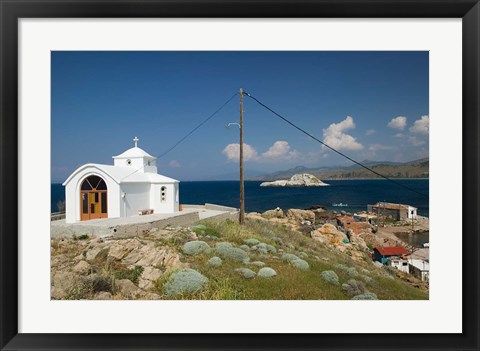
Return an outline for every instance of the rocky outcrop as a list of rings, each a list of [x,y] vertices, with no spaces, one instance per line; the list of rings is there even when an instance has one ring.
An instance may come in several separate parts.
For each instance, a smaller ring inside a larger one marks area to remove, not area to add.
[[[259,185],[265,187],[271,186],[276,187],[309,187],[328,186],[329,184],[324,183],[316,177],[310,174],[305,173],[301,174],[296,174],[291,177],[290,180],[278,180],[271,182],[264,182]]]
[[[341,243],[345,239],[347,239],[346,235],[342,232],[337,229],[334,225],[328,223],[323,225],[323,226],[316,230],[311,232],[311,237],[314,239],[323,243],[331,244],[335,245]]]
[[[313,211],[297,209],[289,209],[287,212],[287,216],[288,218],[298,222],[301,223],[308,221],[312,224],[315,222],[315,214]]]

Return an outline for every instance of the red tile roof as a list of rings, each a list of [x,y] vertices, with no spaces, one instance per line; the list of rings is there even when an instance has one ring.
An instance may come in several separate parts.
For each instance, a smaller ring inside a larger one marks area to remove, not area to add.
[[[383,256],[395,256],[408,255],[410,254],[408,250],[401,246],[397,246],[387,247],[378,246],[374,248]]]

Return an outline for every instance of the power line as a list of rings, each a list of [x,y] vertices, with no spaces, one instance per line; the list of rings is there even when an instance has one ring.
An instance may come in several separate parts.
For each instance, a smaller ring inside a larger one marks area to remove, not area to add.
[[[207,118],[182,138],[174,144],[174,145],[157,157],[157,159],[159,159],[164,156],[171,151],[176,147],[188,137],[212,118],[226,106],[234,97],[238,95],[238,93],[236,93],[233,95],[213,113]],[[137,172],[143,168],[143,166],[135,170],[131,173],[121,179],[122,180],[132,175]]]
[[[167,154],[171,151],[197,130],[212,118],[219,112],[235,97],[240,93],[236,93],[233,95],[212,114],[207,118],[188,133],[171,147],[159,156],[156,158],[159,159]]]
[[[248,93],[244,92],[245,95],[249,97],[255,101],[260,105],[281,119],[295,128],[308,136],[331,150],[349,160],[354,163],[375,174],[382,178],[383,178],[403,188],[418,194],[422,196],[428,197],[428,195],[418,191],[410,187],[400,183],[384,175],[383,175],[372,169],[355,160],[325,143],[292,122],[261,102],[255,97]]]

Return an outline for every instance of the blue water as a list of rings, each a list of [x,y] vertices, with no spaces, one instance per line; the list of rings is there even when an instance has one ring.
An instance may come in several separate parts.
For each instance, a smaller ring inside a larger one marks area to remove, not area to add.
[[[245,181],[245,207],[247,212],[261,212],[278,207],[283,209],[296,208],[307,208],[313,205],[324,205],[331,209],[342,210],[350,212],[362,211],[367,209],[367,204],[373,204],[379,201],[408,204],[418,208],[418,215],[429,216],[429,206],[428,197],[422,196],[385,180],[330,180],[327,187],[290,188],[276,187],[260,187],[260,181]],[[182,181],[180,185],[180,203],[187,204],[197,204],[212,203],[239,208],[239,181]],[[429,190],[429,183],[428,179],[395,180],[428,196]],[[51,184],[51,212],[57,211],[57,202],[65,198],[63,186],[59,184]],[[347,207],[331,207],[332,203],[341,203],[350,205]]]

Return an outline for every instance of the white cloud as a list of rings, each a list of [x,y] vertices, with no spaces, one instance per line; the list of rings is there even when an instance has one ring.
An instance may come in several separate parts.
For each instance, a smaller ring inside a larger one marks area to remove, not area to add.
[[[401,138],[405,137],[405,135],[401,133],[398,133],[393,136],[397,138]]]
[[[374,129],[370,129],[366,131],[365,134],[367,136],[369,136],[375,133],[376,131]]]
[[[266,152],[262,153],[261,157],[266,159],[273,160],[290,160],[298,157],[301,154],[295,150],[290,151],[290,145],[285,141],[276,141]]]
[[[240,151],[240,144],[236,143],[237,144],[230,144],[226,146],[222,152],[222,153],[226,155],[228,160],[235,161],[239,161],[240,155],[239,157]],[[258,155],[257,151],[250,145],[245,143],[243,145],[243,155],[244,161],[248,161],[257,159]]]
[[[399,116],[394,118],[386,125],[389,127],[394,129],[403,130],[406,126],[407,122],[407,118],[403,116]]]
[[[355,124],[351,116],[347,116],[345,120],[344,120],[339,123],[333,123],[327,128],[323,130],[323,134],[324,138],[323,142],[333,148],[340,150],[359,150],[363,148],[363,145],[356,141],[356,139],[350,135],[345,133],[346,130],[353,129],[355,128]]]
[[[408,139],[414,147],[415,146],[420,146],[425,144],[426,142],[427,141],[423,140],[420,139],[415,136],[409,136]]]
[[[181,167],[181,164],[176,160],[172,160],[169,162],[169,166],[173,168],[177,168]]]
[[[244,143],[244,161],[286,161],[294,159],[301,155],[298,151],[292,150],[288,142],[284,141],[277,141],[272,144],[268,150],[261,154],[260,154],[250,145]],[[226,155],[228,160],[233,161],[239,161],[239,144],[230,144],[225,147],[222,153]]]
[[[411,133],[422,134],[428,134],[429,132],[429,117],[428,115],[424,115],[419,119],[415,121],[413,126],[409,129]]]

